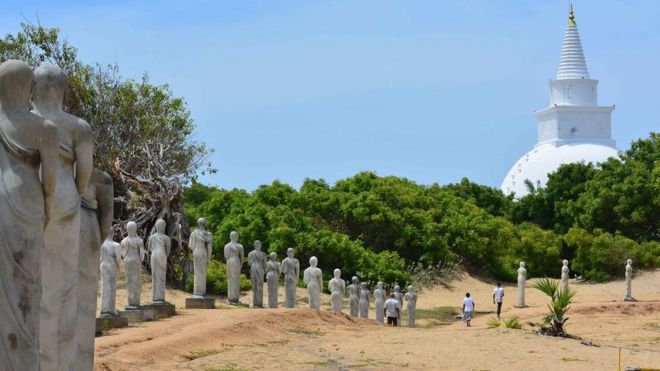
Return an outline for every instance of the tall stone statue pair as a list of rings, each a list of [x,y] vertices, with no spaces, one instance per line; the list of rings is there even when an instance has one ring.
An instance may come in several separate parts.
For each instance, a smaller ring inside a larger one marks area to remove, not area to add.
[[[0,65],[0,181],[0,208],[4,211],[0,227],[0,315],[0,364],[8,370],[25,370],[92,369],[97,266],[101,241],[110,233],[112,217],[112,185],[107,174],[92,169],[93,141],[90,126],[82,120],[63,111],[63,100],[66,87],[66,74],[56,66],[43,65],[34,73],[27,64],[19,61],[8,61]],[[31,103],[35,111],[28,111]]]

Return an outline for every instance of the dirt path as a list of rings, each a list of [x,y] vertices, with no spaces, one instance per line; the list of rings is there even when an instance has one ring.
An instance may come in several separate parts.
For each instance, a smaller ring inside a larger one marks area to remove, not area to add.
[[[626,286],[620,281],[603,284],[571,284],[579,292],[569,320],[569,332],[592,340],[600,347],[586,346],[574,340],[552,338],[536,335],[527,324],[522,330],[487,329],[485,322],[494,315],[487,313],[477,315],[471,328],[467,328],[459,321],[445,326],[437,326],[420,318],[418,328],[390,328],[377,325],[373,320],[356,320],[324,310],[294,309],[258,310],[251,309],[179,310],[181,314],[172,318],[114,331],[107,336],[97,338],[95,369],[100,370],[141,370],[328,369],[332,370],[369,369],[489,370],[595,370],[616,369],[619,346],[625,366],[660,367],[660,270],[643,274],[634,280],[633,295],[644,300],[636,303],[625,303],[620,300]],[[468,289],[475,297],[478,311],[492,311],[492,284],[463,274],[448,288],[440,287],[420,293],[418,308],[431,310],[442,307],[457,307]],[[529,308],[517,309],[511,307],[517,295],[514,287],[505,286],[504,317],[519,315],[522,321],[539,321],[545,311],[546,299],[531,289],[526,290]]]

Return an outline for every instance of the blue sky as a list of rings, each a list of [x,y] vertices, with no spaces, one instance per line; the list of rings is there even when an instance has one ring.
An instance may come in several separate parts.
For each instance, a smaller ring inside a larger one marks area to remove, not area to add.
[[[422,184],[457,182],[463,177],[498,188],[509,167],[536,143],[536,122],[532,112],[548,104],[547,80],[556,73],[567,16],[568,0],[468,1],[411,0],[261,1],[240,0],[210,1],[0,1],[0,33],[15,33],[24,19],[60,29],[86,63],[119,63],[122,77],[138,79],[146,70],[155,83],[169,83],[176,95],[185,97],[198,128],[195,136],[216,150],[211,160],[219,173],[201,178],[204,183],[250,190],[277,179],[298,187],[306,177],[325,179],[331,183],[364,170],[407,177]],[[589,71],[599,83],[599,104],[616,106],[613,116],[613,135],[620,149],[628,149],[630,142],[660,128],[660,0],[575,0],[574,5]]]

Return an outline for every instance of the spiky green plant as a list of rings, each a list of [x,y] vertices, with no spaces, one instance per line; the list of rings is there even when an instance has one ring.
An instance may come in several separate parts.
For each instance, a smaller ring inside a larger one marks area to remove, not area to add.
[[[569,288],[565,290],[560,289],[558,281],[547,278],[544,278],[534,282],[533,287],[544,293],[551,298],[551,302],[548,306],[550,313],[544,317],[544,326],[541,327],[541,333],[552,336],[566,337],[569,335],[565,332],[564,327],[569,318],[566,315],[575,296],[575,291]]]
[[[519,321],[519,320],[518,316],[513,316],[507,320],[504,320],[504,324],[506,328],[513,329],[522,329],[522,325]]]
[[[490,329],[496,328],[500,327],[502,323],[501,322],[499,319],[492,317],[494,318],[490,318],[487,322],[487,327]]]

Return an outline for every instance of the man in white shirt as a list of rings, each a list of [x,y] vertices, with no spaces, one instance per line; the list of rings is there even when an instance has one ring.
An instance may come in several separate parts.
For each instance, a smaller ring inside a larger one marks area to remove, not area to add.
[[[400,306],[399,301],[395,298],[395,294],[391,293],[389,298],[384,304],[384,315],[387,317],[387,325],[398,326],[398,318],[400,318]]]
[[[470,293],[468,292],[465,297],[463,303],[463,321],[465,321],[468,327],[471,327],[471,321],[475,307],[475,304],[473,300],[470,296]]]
[[[496,288],[494,288],[493,293],[493,304],[497,305],[497,317],[499,320],[500,316],[501,310],[503,300],[504,292],[500,282],[498,282]]]

